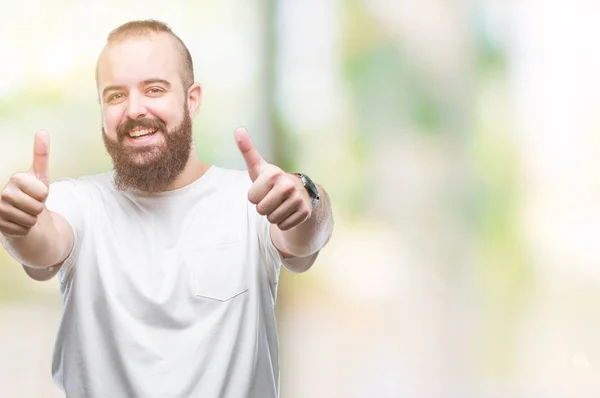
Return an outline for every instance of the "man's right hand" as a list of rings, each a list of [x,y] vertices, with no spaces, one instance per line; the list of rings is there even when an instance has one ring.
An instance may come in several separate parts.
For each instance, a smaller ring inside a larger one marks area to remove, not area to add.
[[[14,174],[7,185],[0,194],[0,233],[8,237],[18,238],[26,236],[36,224],[39,216],[45,209],[45,202],[48,196],[49,190],[48,165],[49,153],[49,134],[44,131],[37,131],[34,138],[34,152],[32,168],[27,172]]]

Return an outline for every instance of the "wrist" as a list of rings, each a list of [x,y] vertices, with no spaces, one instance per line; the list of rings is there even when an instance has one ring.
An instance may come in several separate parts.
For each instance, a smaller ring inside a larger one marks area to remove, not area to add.
[[[311,208],[314,209],[320,200],[320,195],[317,187],[311,179],[307,175],[300,173],[290,173],[298,178],[308,195],[310,199],[311,203]]]

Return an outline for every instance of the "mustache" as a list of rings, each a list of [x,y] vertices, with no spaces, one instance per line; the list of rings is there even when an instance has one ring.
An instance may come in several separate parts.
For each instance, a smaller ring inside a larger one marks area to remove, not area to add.
[[[137,127],[146,128],[154,130],[160,130],[164,132],[166,131],[166,124],[162,120],[153,118],[146,118],[142,119],[128,119],[117,127],[116,131],[118,139],[121,140],[133,129]]]

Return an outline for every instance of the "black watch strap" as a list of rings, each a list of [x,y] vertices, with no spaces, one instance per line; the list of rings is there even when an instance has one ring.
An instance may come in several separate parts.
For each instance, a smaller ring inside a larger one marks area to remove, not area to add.
[[[309,194],[312,200],[312,208],[313,206],[313,209],[320,199],[318,190],[316,186],[312,180],[306,175],[301,173],[291,173],[299,177],[303,185]]]

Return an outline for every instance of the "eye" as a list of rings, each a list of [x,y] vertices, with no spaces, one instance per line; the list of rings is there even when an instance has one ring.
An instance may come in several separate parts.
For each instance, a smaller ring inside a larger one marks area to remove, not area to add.
[[[148,88],[146,92],[151,95],[157,96],[155,95],[162,95],[160,94],[164,93],[164,89],[163,89],[159,87],[150,87],[152,88]]]
[[[116,93],[112,94],[107,98],[107,102],[110,103],[118,102],[119,101],[124,98],[124,94],[122,93]]]

